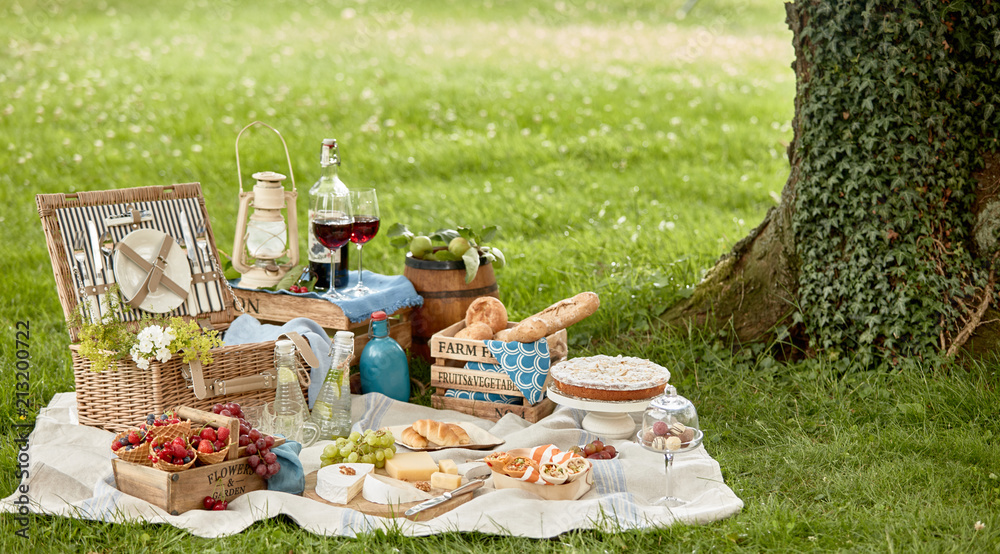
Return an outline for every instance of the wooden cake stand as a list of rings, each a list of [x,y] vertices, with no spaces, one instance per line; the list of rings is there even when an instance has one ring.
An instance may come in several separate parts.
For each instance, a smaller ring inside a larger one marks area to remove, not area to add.
[[[584,410],[588,412],[582,423],[582,428],[602,438],[622,439],[631,437],[635,434],[637,424],[629,414],[635,412],[643,412],[648,406],[651,399],[635,401],[604,401],[585,399],[567,395],[557,390],[554,385],[550,385],[547,391],[548,397],[557,404],[572,408]]]

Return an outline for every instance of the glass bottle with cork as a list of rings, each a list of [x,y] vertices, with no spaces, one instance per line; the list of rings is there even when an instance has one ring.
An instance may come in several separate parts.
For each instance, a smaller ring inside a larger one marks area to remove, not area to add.
[[[385,311],[377,311],[372,314],[368,333],[369,339],[360,356],[360,370],[361,384],[363,392],[377,392],[401,402],[408,402],[410,395],[410,378],[407,358],[404,350],[389,334],[389,323]]]
[[[310,209],[309,214],[308,243],[309,274],[316,277],[314,291],[329,291],[331,277],[330,272],[331,255],[335,257],[333,283],[335,288],[344,288],[348,284],[348,248],[342,247],[333,253],[317,240],[313,227],[313,207],[315,198],[322,193],[348,194],[348,188],[340,179],[338,173],[340,162],[338,147],[336,139],[328,138],[322,140],[320,165],[322,169],[321,177],[309,190]]]

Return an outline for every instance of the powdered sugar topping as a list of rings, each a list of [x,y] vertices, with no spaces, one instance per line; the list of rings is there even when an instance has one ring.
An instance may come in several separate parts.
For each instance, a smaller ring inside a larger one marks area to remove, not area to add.
[[[552,367],[550,371],[553,378],[567,385],[606,390],[640,390],[667,383],[671,374],[667,369],[648,360],[632,357],[599,355],[595,356],[575,358],[561,362]]]

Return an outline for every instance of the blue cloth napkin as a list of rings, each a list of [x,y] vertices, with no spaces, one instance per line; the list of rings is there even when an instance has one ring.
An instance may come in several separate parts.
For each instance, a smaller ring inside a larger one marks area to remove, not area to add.
[[[303,446],[298,442],[290,440],[279,446],[274,447],[270,450],[276,454],[281,469],[267,480],[268,490],[284,492],[296,495],[303,494],[305,487],[305,474],[299,455]]]
[[[311,408],[329,369],[331,362],[331,342],[325,331],[319,324],[308,318],[295,318],[280,326],[268,324],[262,324],[255,318],[247,313],[236,318],[225,333],[223,339],[225,346],[270,341],[277,339],[283,333],[291,331],[297,332],[309,341],[311,347],[319,362],[319,366],[310,369],[310,378],[311,382],[308,391],[308,403]]]
[[[465,368],[474,370],[497,372],[505,372],[524,396],[526,402],[533,405],[541,401],[545,396],[544,384],[549,372],[551,362],[546,337],[531,343],[509,342],[490,340],[483,341],[499,364],[491,364],[467,361]],[[483,399],[472,395],[472,399],[481,399],[490,401],[489,396],[507,396],[489,393]]]
[[[366,321],[376,311],[385,311],[388,315],[402,308],[423,306],[423,298],[418,294],[410,281],[404,275],[387,276],[364,270],[364,285],[374,292],[365,296],[333,301],[337,306],[341,308],[348,320],[354,323]],[[319,293],[293,293],[287,290],[278,291],[260,291],[272,294],[282,294],[308,298],[327,299]],[[356,271],[350,271],[349,276],[349,281],[346,289],[336,289],[342,292],[357,285],[358,276]],[[230,285],[235,288],[240,288],[238,279],[230,280]]]

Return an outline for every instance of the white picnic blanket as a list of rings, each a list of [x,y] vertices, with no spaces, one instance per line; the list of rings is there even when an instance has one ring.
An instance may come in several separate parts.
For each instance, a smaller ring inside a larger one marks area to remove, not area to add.
[[[617,459],[594,463],[594,488],[579,500],[568,502],[546,501],[529,493],[512,489],[495,490],[489,480],[470,501],[430,521],[388,520],[281,492],[255,491],[236,498],[225,512],[193,510],[175,517],[140,499],[122,493],[115,488],[110,447],[113,433],[77,424],[75,393],[60,393],[39,414],[27,444],[28,474],[13,495],[0,501],[0,511],[16,513],[25,505],[32,512],[111,522],[139,521],[170,524],[205,538],[237,534],[257,521],[285,514],[309,532],[325,535],[351,536],[379,529],[397,529],[405,535],[419,536],[452,531],[470,531],[546,539],[574,529],[614,530],[668,526],[675,522],[707,523],[739,513],[744,503],[724,484],[718,463],[702,448],[676,457],[672,470],[680,476],[677,494],[691,503],[671,509],[649,505],[652,500],[665,494],[663,457],[627,440],[608,441],[621,452]],[[496,423],[467,415],[393,401],[377,393],[353,397],[354,429],[407,424],[422,418],[473,423],[506,441],[502,449],[524,448],[551,443],[565,449],[574,444],[584,444],[596,438],[579,427],[585,413],[562,407],[536,425],[510,414]],[[303,450],[300,456],[307,474],[319,468],[319,458],[325,441]],[[433,454],[436,459],[447,457],[460,462],[483,457],[483,451],[449,450]]]

